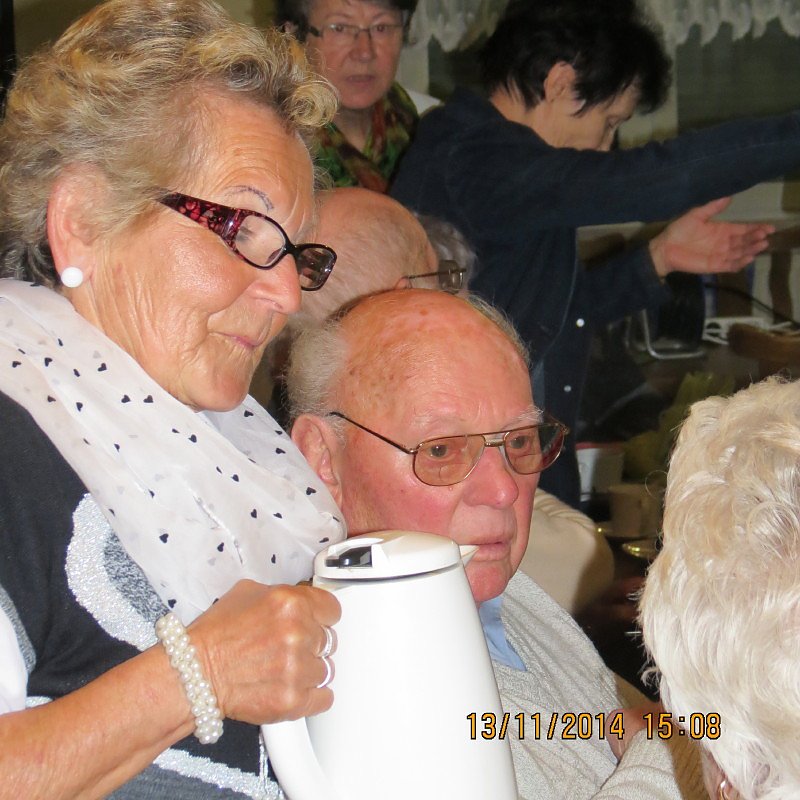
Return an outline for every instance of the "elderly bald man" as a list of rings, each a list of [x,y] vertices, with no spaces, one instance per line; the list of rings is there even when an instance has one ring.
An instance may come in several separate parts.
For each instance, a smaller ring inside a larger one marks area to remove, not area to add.
[[[430,218],[422,222],[400,203],[387,196],[359,187],[332,189],[319,194],[317,202],[319,221],[315,236],[337,251],[336,276],[333,272],[326,283],[324,292],[306,292],[302,304],[302,313],[320,321],[353,298],[392,288],[459,288],[466,285],[465,275],[468,264],[455,263],[451,243],[460,239],[464,260],[475,260],[462,237],[447,223]],[[303,319],[300,315],[296,324],[303,325]]]
[[[618,764],[605,736],[599,716],[643,700],[633,688],[616,680],[573,619],[518,568],[527,544],[532,505],[540,471],[555,459],[562,442],[560,427],[546,422],[533,402],[524,349],[508,324],[491,307],[448,294],[414,289],[388,292],[361,300],[345,314],[303,334],[296,343],[287,382],[295,420],[292,437],[343,510],[351,535],[390,528],[430,531],[479,548],[466,570],[484,624],[505,711],[531,721],[522,740],[511,731],[512,749],[521,797],[532,800],[570,799],[661,800],[703,796],[699,765],[688,750],[668,752],[666,743],[647,740],[644,730],[634,737]],[[586,714],[591,739],[569,739],[566,714]],[[681,794],[672,759],[685,782],[694,784],[694,793]],[[546,735],[552,714],[559,715],[552,738]],[[542,729],[537,733],[531,715],[538,715]]]

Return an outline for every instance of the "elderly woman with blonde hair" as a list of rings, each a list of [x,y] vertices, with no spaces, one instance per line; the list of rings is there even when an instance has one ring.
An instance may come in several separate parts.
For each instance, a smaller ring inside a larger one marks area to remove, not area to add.
[[[670,465],[664,521],[663,549],[649,572],[640,605],[645,642],[660,675],[661,696],[668,713],[660,719],[664,732],[681,725],[685,734],[700,741],[705,757],[706,789],[713,800],[788,800],[800,797],[800,477],[800,385],[772,379],[749,387],[729,398],[715,398],[696,403],[682,429]]]
[[[330,707],[338,602],[329,594],[297,583],[310,576],[314,553],[344,535],[335,504],[284,432],[246,393],[266,345],[300,306],[300,291],[320,289],[336,261],[331,248],[314,242],[314,171],[306,142],[335,112],[334,92],[307,68],[301,50],[289,37],[236,24],[211,0],[110,0],[90,12],[19,70],[0,129],[0,579],[0,769],[3,797],[278,797],[281,789],[270,777],[257,725],[317,713]]]

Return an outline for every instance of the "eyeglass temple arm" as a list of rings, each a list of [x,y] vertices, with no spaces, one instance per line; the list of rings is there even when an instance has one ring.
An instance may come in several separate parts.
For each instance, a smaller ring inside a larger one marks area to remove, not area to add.
[[[353,420],[342,413],[337,411],[331,411],[327,415],[343,419],[351,424],[409,455],[416,455],[420,447],[411,449],[407,448]]]

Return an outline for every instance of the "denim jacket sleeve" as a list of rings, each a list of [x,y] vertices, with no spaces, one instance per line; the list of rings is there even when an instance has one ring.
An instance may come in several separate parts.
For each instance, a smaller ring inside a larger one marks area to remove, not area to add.
[[[584,267],[585,272],[582,290],[591,301],[584,306],[591,311],[591,320],[596,324],[600,325],[616,321],[643,308],[656,308],[670,298],[670,289],[657,275],[646,243],[623,251],[591,267]]]
[[[745,189],[761,181],[779,176],[800,163],[800,113],[795,113],[758,120],[739,120],[639,147],[610,153],[550,147],[525,126],[492,120],[451,141],[446,180],[448,194],[466,204],[465,215],[510,229],[567,227],[635,221],[661,221],[677,216],[690,208]]]

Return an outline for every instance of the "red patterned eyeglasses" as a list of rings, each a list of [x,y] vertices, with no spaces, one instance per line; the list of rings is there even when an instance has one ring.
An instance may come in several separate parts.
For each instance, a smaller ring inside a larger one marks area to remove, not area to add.
[[[287,255],[294,256],[301,289],[308,291],[318,290],[324,285],[333,268],[337,257],[334,250],[322,244],[310,243],[294,244],[278,222],[266,215],[255,211],[230,207],[178,193],[169,193],[158,201],[206,228],[221,238],[234,253],[249,264],[260,269],[272,269]]]

